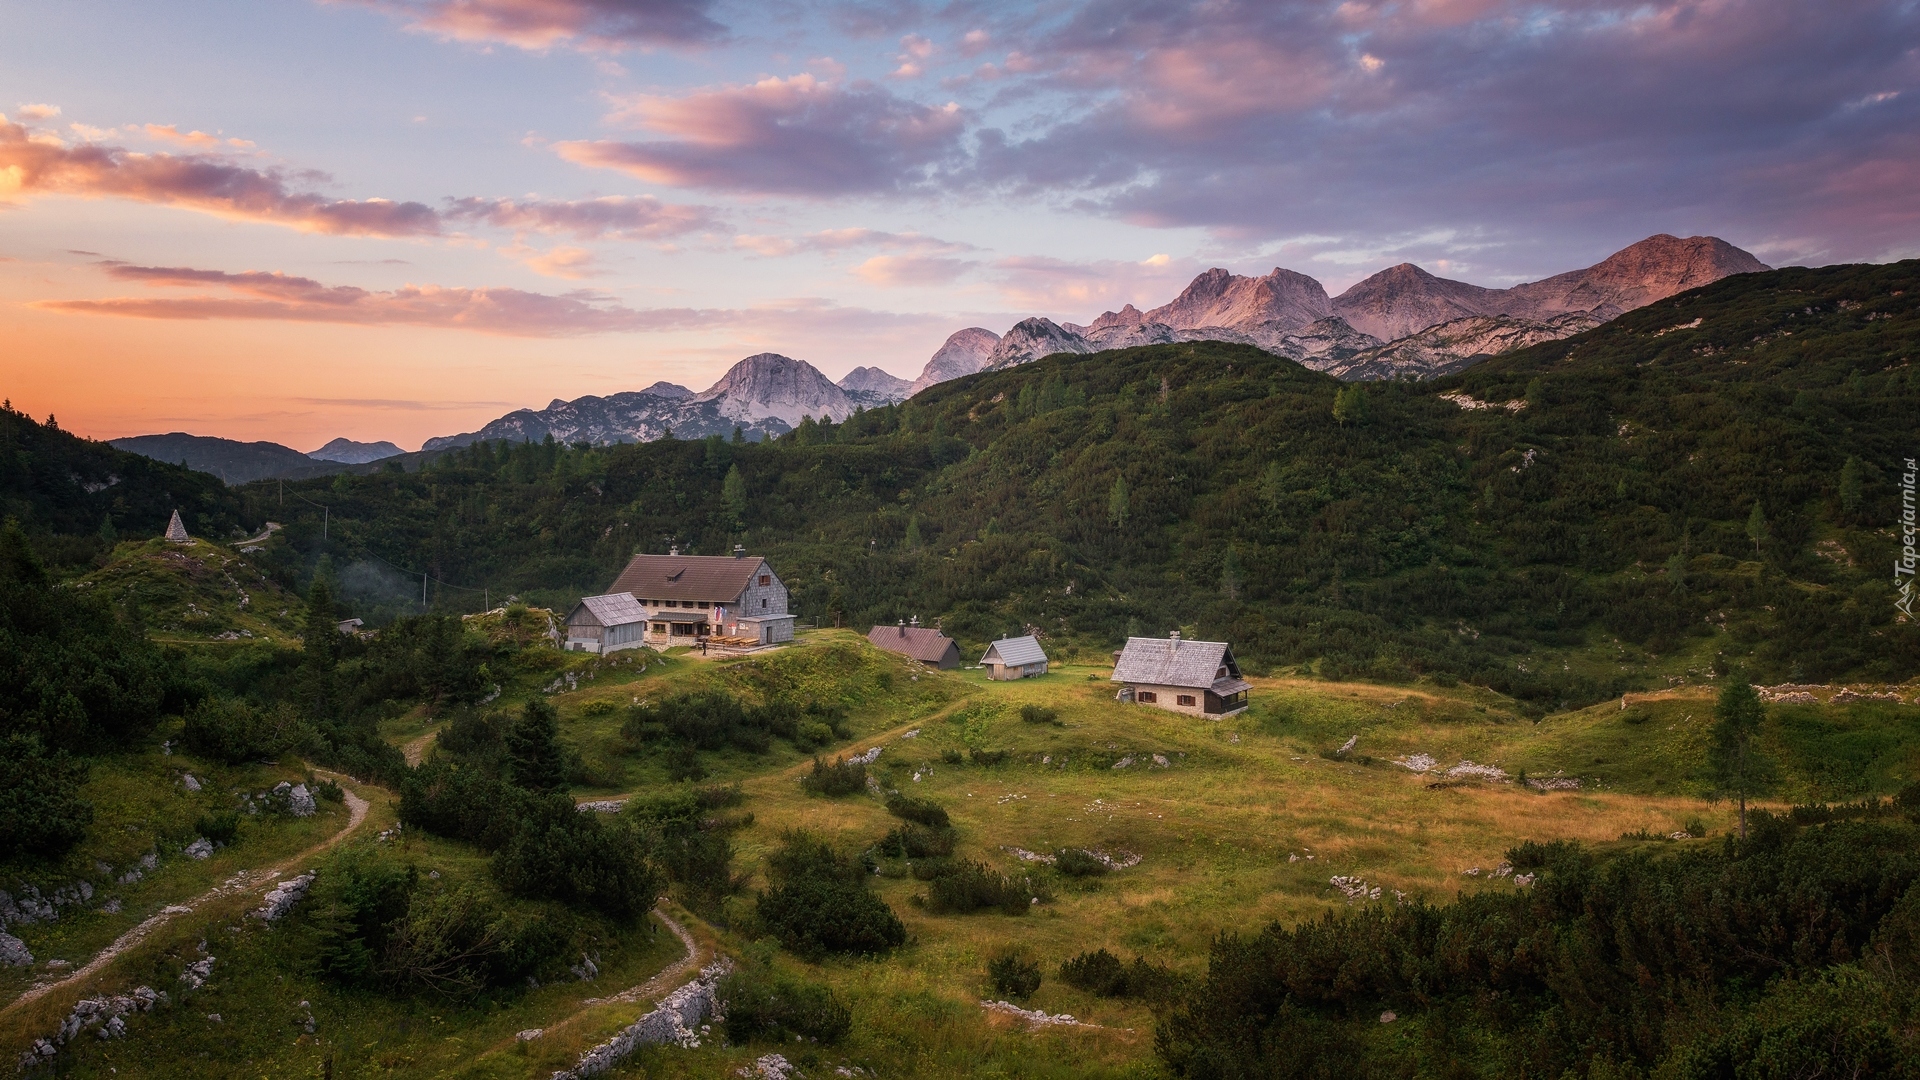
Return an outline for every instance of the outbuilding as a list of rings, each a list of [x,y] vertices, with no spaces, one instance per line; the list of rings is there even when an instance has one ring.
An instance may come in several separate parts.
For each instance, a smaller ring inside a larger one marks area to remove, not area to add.
[[[1045,674],[1048,669],[1048,658],[1034,635],[998,639],[988,647],[980,662],[987,670],[990,680],[1009,681]]]
[[[581,651],[605,654],[625,649],[641,647],[645,642],[647,616],[644,608],[632,594],[623,592],[582,598],[569,613],[566,620],[567,634],[565,648],[569,651]]]
[[[925,664],[943,669],[954,669],[960,666],[961,659],[957,644],[938,629],[917,626],[917,618],[915,625],[908,625],[904,620],[895,626],[877,625],[870,629],[868,640],[878,648],[908,656]]]
[[[1251,684],[1245,681],[1227,642],[1185,641],[1177,631],[1165,639],[1130,637],[1117,658],[1111,681],[1122,684],[1116,698],[1198,716],[1226,716],[1246,709]]]

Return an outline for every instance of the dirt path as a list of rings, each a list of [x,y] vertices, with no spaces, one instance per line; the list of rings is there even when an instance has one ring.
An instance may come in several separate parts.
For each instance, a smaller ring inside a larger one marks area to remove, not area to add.
[[[583,1002],[583,1006],[617,1003],[631,1003],[664,993],[678,986],[688,973],[698,969],[700,958],[699,946],[688,930],[669,915],[663,907],[657,907],[654,913],[681,942],[687,954],[680,960],[661,971],[645,982],[609,997],[589,999]]]
[[[261,892],[274,881],[304,861],[339,843],[363,823],[371,806],[367,801],[342,785],[350,816],[348,824],[323,842],[277,864],[254,871],[241,870],[221,885],[184,904],[170,905],[124,933],[83,966],[57,981],[34,985],[0,1010],[1,1016],[60,988],[98,974],[120,956],[177,916],[189,914],[210,901],[254,891]],[[318,776],[339,781],[346,779],[336,774],[318,772]]]
[[[438,733],[438,728],[427,732],[405,744],[403,748],[403,753],[406,763],[410,766],[418,766],[422,761],[426,752]]]

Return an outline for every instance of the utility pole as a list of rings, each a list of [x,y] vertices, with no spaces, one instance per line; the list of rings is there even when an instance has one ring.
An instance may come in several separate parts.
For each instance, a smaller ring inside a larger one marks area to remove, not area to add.
[[[427,607],[428,601],[427,597],[428,583],[427,573],[423,572],[422,579],[422,602],[423,612]]]

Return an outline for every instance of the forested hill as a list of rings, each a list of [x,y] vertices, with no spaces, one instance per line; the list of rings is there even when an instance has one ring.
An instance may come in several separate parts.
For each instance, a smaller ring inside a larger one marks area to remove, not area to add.
[[[1744,274],[1639,310],[1583,335],[1499,358],[1437,383],[1348,386],[1248,347],[1195,343],[1053,358],[936,387],[909,402],[753,445],[715,439],[604,447],[475,445],[430,462],[422,473],[383,472],[292,484],[241,490],[289,528],[272,555],[290,586],[325,572],[369,615],[383,602],[375,586],[381,561],[449,583],[558,601],[603,588],[633,550],[721,553],[738,540],[782,569],[803,618],[858,625],[910,616],[939,620],[970,649],[1018,626],[1036,626],[1058,644],[1107,649],[1128,633],[1184,632],[1228,640],[1255,667],[1308,664],[1323,673],[1398,679],[1424,673],[1480,681],[1543,707],[1595,699],[1687,667],[1734,663],[1767,680],[1903,679],[1920,672],[1920,635],[1895,619],[1891,583],[1898,472],[1920,415],[1919,262]],[[432,586],[436,604],[473,610],[483,595]],[[392,606],[419,590],[394,576]]]
[[[12,408],[10,402],[0,408],[0,519],[13,518],[55,564],[84,563],[105,551],[114,537],[143,538],[162,534],[174,509],[180,510],[190,532],[220,538],[242,523],[243,499],[211,475],[118,450],[106,443],[78,437],[60,429],[54,416],[42,424]]]

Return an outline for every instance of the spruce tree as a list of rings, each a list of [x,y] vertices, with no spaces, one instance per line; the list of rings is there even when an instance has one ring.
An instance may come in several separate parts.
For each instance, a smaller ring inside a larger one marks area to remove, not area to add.
[[[1131,512],[1129,491],[1124,478],[1117,476],[1110,491],[1107,510],[1110,521],[1117,528],[1125,528]]]
[[[1756,693],[1744,676],[1735,673],[1720,695],[1715,711],[1716,722],[1710,733],[1709,763],[1716,786],[1721,793],[1737,798],[1739,805],[1739,828],[1742,839],[1746,837],[1746,803],[1749,796],[1762,790],[1771,777],[1771,763],[1758,747],[1758,740],[1765,717],[1765,710]]]
[[[1857,457],[1848,456],[1839,475],[1838,496],[1843,517],[1850,521],[1858,519],[1864,500],[1864,480],[1862,464]]]
[[[556,710],[547,702],[536,700],[527,703],[520,719],[509,728],[506,734],[507,763],[510,781],[518,787],[538,793],[560,792],[566,788],[565,762],[558,738]]]
[[[737,529],[743,527],[748,510],[748,497],[746,485],[736,463],[730,467],[724,478],[722,488],[722,498],[724,507],[732,523],[732,527]]]
[[[1745,530],[1754,545],[1756,557],[1760,554],[1762,546],[1769,538],[1769,532],[1767,522],[1760,502],[1756,500],[1748,519]]]

